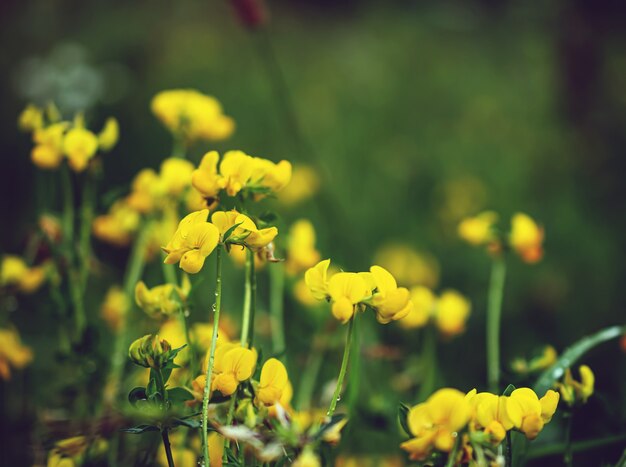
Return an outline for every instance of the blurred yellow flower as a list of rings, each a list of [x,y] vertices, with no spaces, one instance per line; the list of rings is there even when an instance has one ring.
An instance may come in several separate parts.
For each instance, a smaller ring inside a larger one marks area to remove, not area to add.
[[[285,160],[275,163],[264,158],[254,157],[252,160],[252,171],[248,185],[252,188],[264,188],[273,193],[277,193],[287,186],[291,179],[292,171],[291,163]]]
[[[4,380],[10,379],[11,375],[11,368],[21,369],[30,364],[33,359],[33,353],[30,347],[23,345],[16,329],[0,328],[0,378]]]
[[[160,169],[159,178],[165,192],[175,196],[178,195],[191,184],[191,179],[194,168],[193,164],[187,160],[175,157],[171,157],[164,160],[161,165]]]
[[[186,140],[188,143],[198,140],[216,141],[226,139],[233,133],[235,124],[231,117],[224,116],[220,102],[213,97],[201,93],[192,89],[173,89],[159,92],[151,101],[151,110],[155,115],[170,131]]]
[[[174,264],[180,261],[180,268],[186,272],[192,274],[199,272],[204,264],[205,260],[217,246],[219,239],[219,231],[214,225],[206,221],[208,214],[208,210],[202,210],[188,215],[180,221],[178,228],[170,241],[163,249],[167,255],[164,261],[167,264]]]
[[[107,324],[109,328],[116,332],[120,330],[123,324],[130,307],[130,302],[126,294],[121,287],[114,285],[108,290],[100,311],[101,316]]]
[[[117,143],[119,136],[119,124],[115,118],[110,117],[106,121],[104,127],[98,135],[98,142],[99,148],[106,152],[110,151]]]
[[[465,329],[465,324],[470,313],[471,309],[471,305],[468,299],[458,292],[453,290],[446,290],[439,297],[435,308],[434,319],[436,326],[443,335],[447,337],[451,337],[462,333]]]
[[[0,286],[5,287],[15,287],[19,292],[27,294],[35,292],[44,282],[46,278],[46,274],[45,265],[29,267],[22,258],[14,255],[7,255],[2,258],[0,265]]]
[[[485,211],[473,217],[469,217],[462,220],[458,226],[458,233],[461,239],[475,246],[485,245],[496,240],[496,234],[494,231],[495,225],[498,219],[497,213],[490,211]]]
[[[329,294],[328,289],[328,271],[330,264],[330,259],[326,259],[321,261],[316,265],[308,269],[305,274],[305,282],[314,298],[317,300],[325,300]]]
[[[543,253],[543,249],[542,245],[544,237],[544,230],[528,215],[521,213],[516,213],[511,220],[511,225],[510,242],[511,246],[526,263],[535,263],[541,260]]]
[[[463,429],[470,419],[471,413],[471,408],[463,393],[455,389],[445,388],[437,391],[424,402],[413,407],[408,414],[407,423],[413,438],[401,444],[401,448],[408,452],[410,460],[424,460],[435,447],[438,451],[451,452],[459,432]]]
[[[27,131],[32,132],[38,130],[43,127],[43,121],[44,117],[42,109],[32,104],[28,104],[26,108],[21,112],[18,118],[18,127],[23,131]]]
[[[239,383],[245,381],[251,377],[256,366],[257,354],[255,350],[246,348],[237,343],[222,343],[218,339],[215,355],[211,388],[213,390],[218,390],[223,396],[229,396],[235,392]],[[209,355],[207,354],[204,365],[205,371],[209,360]]]
[[[152,169],[147,168],[140,171],[134,178],[131,184],[131,193],[126,197],[126,202],[129,207],[141,213],[147,213],[153,210],[155,203],[161,195],[159,183],[159,175]]]
[[[249,181],[253,173],[254,167],[253,162],[253,158],[242,151],[237,150],[233,150],[225,153],[220,164],[220,171],[221,177],[220,182],[220,188],[225,189],[229,196],[234,196],[242,190]]]
[[[320,302],[315,298],[305,280],[303,278],[296,281],[293,285],[292,293],[295,299],[301,304],[306,307],[313,307]]]
[[[307,447],[300,454],[295,460],[292,465],[292,467],[321,467],[322,465],[320,459],[311,448]]]
[[[130,244],[133,235],[139,227],[140,219],[139,213],[128,205],[124,200],[117,200],[111,207],[107,214],[98,216],[94,219],[92,226],[92,230],[95,237],[105,242],[118,246],[126,246]]]
[[[413,306],[407,315],[399,321],[399,324],[406,329],[413,329],[425,326],[429,321],[434,312],[435,305],[437,300],[435,294],[428,288],[424,286],[418,286],[410,288],[411,299]]]
[[[570,368],[567,369],[563,378],[562,382],[557,383],[557,387],[563,399],[570,407],[578,403],[586,403],[588,399],[594,392],[595,380],[595,376],[591,368],[586,365],[581,365],[578,370],[580,375],[580,381],[576,381],[573,377]]]
[[[271,227],[262,229],[258,229],[254,221],[247,216],[234,210],[230,211],[218,211],[213,214],[211,220],[213,224],[217,229],[219,233],[221,241],[224,241],[223,237],[226,232],[232,227],[239,224],[232,232],[227,240],[228,243],[241,244],[255,251],[262,249],[272,242],[278,233],[277,227]]]
[[[303,165],[295,165],[292,171],[291,180],[278,195],[278,199],[283,205],[293,206],[314,196],[318,191],[320,182],[318,174],[312,167]]]
[[[257,391],[257,397],[260,402],[266,405],[272,405],[278,402],[281,398],[289,382],[286,368],[280,361],[274,358],[269,358],[264,364],[261,371],[260,382]]]
[[[524,374],[545,370],[556,362],[558,355],[556,350],[553,346],[547,345],[543,350],[541,354],[528,361],[522,358],[515,359],[511,364],[512,369],[517,373]]]
[[[400,285],[407,287],[418,285],[423,285],[432,288],[437,286],[439,279],[439,266],[436,259],[431,255],[418,252],[410,246],[402,243],[393,243],[384,246],[378,250],[373,261],[390,272]]]
[[[83,457],[89,445],[85,436],[77,436],[56,442],[52,450],[49,452],[47,462],[47,467],[72,467],[82,464]]]
[[[369,269],[377,292],[373,293],[371,304],[375,308],[377,320],[381,323],[386,324],[393,320],[399,320],[407,316],[410,312],[413,306],[409,290],[403,287],[398,287],[395,279],[388,271],[381,267],[374,265]]]
[[[35,145],[31,152],[31,161],[38,167],[44,169],[54,169],[60,166],[63,159],[63,151],[64,133],[68,126],[68,122],[63,122],[50,125],[45,128],[39,128],[34,131],[33,138]]]
[[[194,188],[201,194],[204,199],[209,199],[213,201],[207,201],[209,207],[217,201],[218,195],[221,188],[221,177],[218,172],[217,167],[219,159],[219,154],[215,151],[210,151],[205,154],[202,159],[198,168],[192,172],[191,181]]]
[[[305,219],[300,219],[293,223],[288,233],[287,246],[287,257],[285,263],[285,269],[288,274],[295,275],[315,265],[320,260],[320,253],[315,249],[316,237],[314,228],[311,222]]]
[[[74,127],[68,131],[63,140],[63,150],[68,159],[68,163],[73,170],[77,172],[82,172],[87,166],[89,162],[94,156],[98,148],[98,138],[93,132],[81,127]]]
[[[152,318],[161,318],[165,316],[170,316],[181,308],[181,303],[185,301],[186,297],[185,293],[178,287],[172,284],[165,284],[156,286],[149,289],[143,281],[139,281],[136,285],[135,290],[135,300],[137,304],[146,314]]]

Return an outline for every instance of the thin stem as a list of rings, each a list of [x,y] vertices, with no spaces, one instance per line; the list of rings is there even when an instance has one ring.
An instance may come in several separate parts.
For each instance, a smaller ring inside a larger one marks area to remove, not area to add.
[[[286,348],[284,328],[284,296],[285,272],[283,263],[277,263],[270,266],[269,270],[270,274],[270,310],[272,334],[273,353],[276,355],[281,355],[281,360],[286,361],[286,356],[285,352]]]
[[[84,179],[83,194],[81,202],[80,222],[79,245],[80,275],[80,284],[83,291],[85,291],[89,273],[89,265],[91,258],[91,227],[94,215],[95,191],[95,178],[88,173],[86,178]]]
[[[168,431],[167,429],[163,429],[161,432],[164,446],[167,458],[168,464],[169,467],[175,467],[175,466],[172,454]]]
[[[500,371],[500,331],[501,313],[506,271],[506,266],[503,258],[495,258],[493,261],[488,293],[486,338],[487,340],[487,362],[488,384],[491,392],[499,393]]]
[[[506,432],[505,451],[504,449],[505,457],[505,465],[506,467],[510,467],[513,465],[512,462],[513,457],[512,454],[512,442],[511,435],[510,431]]]
[[[71,176],[68,165],[64,165],[61,171],[62,180],[61,181],[63,197],[63,206],[62,227],[63,237],[66,247],[71,250],[74,226],[74,199]]]
[[[124,287],[124,291],[130,303],[134,303],[134,291],[136,283],[140,280],[145,264],[145,258],[146,248],[150,238],[152,222],[147,221],[141,226],[132,248],[125,275]],[[122,321],[121,326],[115,337],[114,348],[112,357],[110,375],[105,393],[105,401],[109,403],[113,402],[117,396],[119,386],[123,373],[127,350],[129,343],[129,310],[128,314]]]
[[[256,304],[256,276],[254,260],[254,252],[249,249],[246,252],[245,275],[244,304],[242,322],[241,345],[245,347],[252,347],[254,331],[254,320]]]
[[[303,374],[300,381],[298,394],[296,400],[296,407],[300,410],[305,410],[310,408],[315,385],[324,357],[326,346],[324,345],[320,345],[314,341],[306,366],[305,365],[306,370]],[[320,341],[323,338],[319,337]]]
[[[449,454],[448,457],[447,464],[446,462],[446,467],[454,467],[456,463],[456,459],[457,455],[462,439],[462,435],[458,434],[452,450]]]
[[[327,416],[330,417],[334,414],[338,401],[341,396],[341,392],[349,361],[354,324],[357,315],[353,315],[348,324],[348,328],[342,361],[337,383],[329,408],[327,412]]]
[[[571,411],[567,411],[564,415],[566,419],[565,440],[565,447],[563,456],[564,464],[568,467],[572,467],[573,463],[573,455],[571,434],[572,430],[573,414]]]
[[[205,388],[203,397],[202,422],[202,436],[203,448],[204,466],[209,467],[210,463],[208,443],[208,409],[210,394],[212,374],[214,363],[216,344],[218,338],[219,320],[221,305],[222,274],[221,245],[218,245],[216,252],[216,279],[215,302],[213,308],[213,329],[212,336],[209,359],[207,368]]]
[[[229,426],[233,423],[235,409],[237,398],[236,393],[231,396],[226,422],[224,426]],[[228,459],[228,457],[226,448],[230,446],[230,441],[224,436],[223,462],[225,464]]]
[[[424,402],[431,394],[435,387],[437,377],[436,373],[437,369],[437,361],[436,348],[437,344],[436,335],[436,328],[431,325],[424,328],[423,345],[421,355],[421,366],[423,373],[422,383],[419,388],[417,396],[417,402]]]
[[[622,434],[600,438],[574,442],[571,443],[571,448],[572,452],[583,452],[585,451],[599,448],[613,444],[622,442],[626,440],[626,433],[622,433]],[[531,450],[528,456],[528,459],[536,459],[549,456],[557,455],[563,452],[566,448],[565,443],[551,443],[551,444]]]

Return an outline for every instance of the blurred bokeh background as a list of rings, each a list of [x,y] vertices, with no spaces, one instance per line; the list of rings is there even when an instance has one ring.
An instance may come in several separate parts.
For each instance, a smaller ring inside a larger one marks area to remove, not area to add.
[[[626,4],[617,0],[521,2],[492,0],[456,1],[269,1],[267,25],[257,31],[245,27],[228,1],[141,1],[7,0],[0,3],[0,160],[0,239],[3,252],[20,252],[36,218],[38,196],[55,197],[54,191],[36,195],[41,176],[29,160],[30,139],[17,131],[16,118],[27,102],[44,104],[53,99],[66,115],[82,109],[98,126],[110,114],[120,119],[121,143],[105,160],[98,201],[104,210],[109,192],[122,192],[140,168],[155,167],[170,154],[171,138],[149,111],[150,98],[161,89],[188,87],[216,96],[238,124],[234,137],[215,146],[219,150],[235,148],[270,159],[305,163],[317,169],[321,180],[319,196],[291,208],[280,207],[283,226],[300,217],[309,217],[317,228],[319,251],[353,271],[368,267],[382,245],[400,241],[437,260],[437,289],[452,287],[470,297],[473,307],[466,334],[439,346],[440,383],[466,390],[484,386],[484,313],[490,262],[483,252],[463,244],[456,236],[457,221],[485,209],[497,210],[505,221],[516,211],[526,211],[546,227],[545,259],[531,267],[511,257],[504,301],[503,356],[505,363],[549,343],[559,350],[592,331],[626,321],[625,262],[626,197],[624,192],[626,133]],[[386,381],[405,370],[418,350],[414,336],[395,325],[379,327],[365,323],[363,356],[355,399],[356,413],[339,451],[358,454],[398,452],[394,410],[398,401],[414,402],[415,392],[392,390]],[[624,430],[626,415],[625,359],[615,343],[596,350],[586,360],[597,372],[598,396],[590,404],[573,434],[578,439]],[[288,298],[286,326],[293,370],[306,361],[308,327],[302,326],[298,308]],[[44,297],[32,297],[24,303],[12,319],[22,328],[36,319],[40,327],[22,338],[36,348],[46,342],[46,319],[34,318]],[[4,434],[19,424],[15,440],[27,443],[33,420],[12,417],[1,420]],[[25,384],[41,385],[44,360],[36,360]],[[126,253],[100,250],[112,267],[122,269]],[[592,450],[591,460],[615,461],[620,449]],[[207,148],[198,146],[191,156],[197,162]],[[542,435],[543,441],[558,437],[557,428]],[[331,364],[321,380],[331,379],[336,368]],[[367,352],[379,344],[386,352]]]

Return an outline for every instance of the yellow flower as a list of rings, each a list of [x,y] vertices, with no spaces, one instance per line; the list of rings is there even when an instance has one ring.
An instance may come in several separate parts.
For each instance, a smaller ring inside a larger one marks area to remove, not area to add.
[[[320,184],[317,172],[311,166],[297,165],[293,169],[290,183],[285,186],[280,192],[277,199],[282,203],[288,206],[292,206],[312,197],[317,193]]]
[[[489,434],[493,443],[497,445],[503,440],[507,432],[516,426],[520,426],[522,418],[521,413],[517,404],[511,404],[509,396],[500,396],[485,392],[475,394],[470,393],[467,398],[472,406],[474,414],[474,420],[477,428],[483,429],[485,433]]]
[[[271,227],[262,229],[258,229],[254,221],[245,215],[233,210],[228,212],[218,211],[213,214],[211,219],[213,224],[219,232],[221,241],[225,241],[223,237],[227,230],[235,225],[239,224],[232,232],[227,241],[228,243],[241,244],[255,251],[262,249],[272,242],[278,233],[277,227]]]
[[[565,375],[562,382],[556,384],[564,401],[570,406],[572,406],[578,402],[581,403],[586,403],[587,399],[593,394],[595,383],[595,376],[592,370],[586,365],[581,365],[579,368],[579,372],[581,380],[579,381],[574,380],[570,368],[566,370]]]
[[[191,177],[191,182],[194,188],[201,194],[203,198],[212,200],[206,202],[210,205],[214,204],[221,188],[220,182],[222,177],[218,174],[217,167],[219,155],[216,151],[210,151],[203,156],[198,169],[194,170]]]
[[[543,255],[543,249],[542,245],[544,236],[543,228],[539,227],[531,217],[522,213],[516,213],[511,220],[511,227],[510,242],[511,246],[526,263],[534,263],[540,261]]]
[[[98,142],[100,149],[106,152],[110,151],[116,144],[119,138],[119,124],[115,118],[108,118],[102,130],[98,135]]]
[[[159,175],[153,170],[154,169],[142,169],[134,178],[131,184],[131,192],[126,199],[126,202],[129,207],[141,213],[147,213],[153,210],[155,203],[161,195],[159,184]]]
[[[410,246],[400,243],[394,243],[383,246],[375,255],[375,264],[378,264],[390,272],[400,285],[408,287],[419,285],[424,285],[431,288],[436,286],[439,280],[439,266],[436,259],[428,254],[418,252]]]
[[[125,292],[118,286],[111,286],[106,295],[100,311],[101,315],[104,320],[113,331],[120,331],[130,307],[130,302]]]
[[[308,269],[305,274],[305,282],[314,298],[318,300],[323,300],[327,298],[329,294],[328,289],[328,271],[330,264],[330,259],[320,261],[317,265]]]
[[[281,398],[288,384],[288,377],[286,368],[280,361],[274,358],[271,358],[266,361],[261,370],[260,383],[257,392],[257,397],[260,402],[266,405],[272,405],[278,402]]]
[[[362,275],[356,273],[340,272],[333,275],[328,282],[328,294],[331,298],[332,304],[331,310],[334,317],[344,323],[348,322],[354,315],[358,303],[367,298],[371,294],[371,290],[368,286]]]
[[[212,333],[213,323],[207,323],[200,322],[192,324],[190,331],[190,335],[194,344],[198,346],[203,351],[207,351],[210,347],[212,339]],[[233,323],[228,320],[228,317],[225,316],[220,319],[219,326],[219,341],[222,343],[226,343],[230,342],[230,338],[235,334],[235,329]]]
[[[6,380],[10,379],[11,375],[11,367],[17,369],[21,369],[27,366],[33,360],[33,353],[30,348],[22,344],[20,337],[16,329],[12,329],[0,328],[0,378]]]
[[[302,452],[296,459],[293,463],[291,467],[320,467],[322,466],[321,462],[319,458],[311,448],[307,447]]]
[[[252,375],[256,366],[257,354],[255,350],[242,347],[237,343],[221,343],[218,339],[215,355],[211,388],[213,390],[218,390],[222,395],[227,396],[232,395],[236,390],[239,383],[248,380]],[[209,357],[208,352],[205,361],[205,372],[208,363]]]
[[[92,226],[93,235],[105,242],[118,246],[126,246],[130,244],[133,235],[139,227],[140,217],[138,212],[122,200],[118,200],[111,207],[108,214],[97,216],[94,220]]]
[[[436,303],[436,296],[430,289],[424,286],[417,286],[410,289],[413,306],[408,314],[398,322],[399,324],[406,329],[413,329],[425,326],[428,322],[434,311]]]
[[[473,217],[466,218],[461,221],[458,227],[458,233],[461,238],[471,244],[476,246],[485,245],[495,240],[496,239],[494,229],[496,223],[498,219],[498,215],[494,212],[490,211],[485,211]]]
[[[455,290],[447,290],[442,293],[437,301],[434,317],[436,326],[443,335],[450,337],[460,334],[464,331],[466,322],[471,310],[471,305],[468,299]]]
[[[45,270],[43,266],[28,267],[25,261],[20,257],[12,255],[7,255],[2,258],[0,265],[0,286],[7,286],[16,287],[18,291],[28,294],[35,292],[41,286],[45,280],[46,276]]]
[[[129,348],[129,357],[132,362],[136,364],[147,368],[158,369],[162,368],[167,360],[169,352],[172,348],[168,341],[159,337],[159,335],[148,334],[134,341]]]
[[[138,306],[147,314],[152,318],[159,318],[165,316],[170,316],[181,308],[181,302],[186,299],[183,292],[179,288],[172,284],[167,284],[159,285],[149,289],[143,281],[139,281],[136,285],[135,290],[135,300]]]
[[[433,448],[445,452],[450,452],[454,445],[458,433],[469,421],[471,414],[471,407],[464,394],[455,389],[445,388],[437,391],[424,403],[414,406],[409,412],[407,419],[408,426],[413,438],[401,444],[401,448],[408,452],[410,460],[423,460],[429,455]]]
[[[189,186],[191,182],[192,172],[194,171],[194,167],[192,163],[184,159],[173,157],[164,160],[161,165],[160,172],[160,180],[165,192],[176,196]]]
[[[189,142],[199,139],[211,141],[215,141],[228,138],[234,130],[234,120],[222,114],[222,108],[218,100],[212,97],[191,89],[177,89],[159,92],[153,99],[151,105],[152,111],[170,131],[181,136]]]
[[[222,177],[220,180],[220,187],[226,189],[229,196],[234,196],[242,190],[250,180],[254,169],[253,158],[242,151],[229,151],[225,153],[220,164],[220,173]]]
[[[544,370],[551,366],[556,362],[558,355],[555,348],[549,345],[543,349],[542,354],[528,361],[521,358],[514,360],[511,365],[513,370],[518,373],[524,374]]]
[[[36,106],[32,104],[28,104],[26,108],[21,112],[18,118],[18,125],[21,131],[27,131],[31,131],[30,132],[38,130],[43,127],[43,110]]]
[[[407,316],[411,310],[413,306],[410,296],[409,290],[403,287],[398,287],[395,279],[388,271],[381,267],[373,265],[370,270],[376,290],[372,298],[372,304],[376,311],[376,316],[378,321],[383,324],[388,323],[393,320],[399,320]]]
[[[301,278],[294,283],[292,292],[295,299],[301,304],[306,307],[312,307],[318,304],[318,300],[314,297],[310,289],[305,280]]]
[[[518,388],[512,392],[509,400],[508,407],[509,414],[514,421],[516,428],[525,434],[528,439],[532,440],[536,438],[544,425],[550,421],[557,407],[559,399],[559,393],[549,389],[540,400],[534,391],[528,388]]]
[[[53,169],[59,167],[63,159],[63,148],[64,134],[68,126],[68,122],[61,122],[49,126],[45,128],[36,129],[33,134],[33,138],[35,145],[31,152],[31,161],[38,167],[44,169]]]
[[[311,222],[305,219],[300,219],[293,224],[290,229],[287,244],[287,259],[285,263],[285,269],[288,274],[294,275],[315,265],[320,260],[320,254],[315,248],[316,237],[314,228]]]
[[[83,436],[77,436],[56,442],[53,448],[48,455],[47,467],[72,467],[82,464],[83,457],[88,447],[87,439]]]
[[[87,166],[89,162],[94,156],[98,148],[98,139],[96,135],[90,131],[84,128],[76,126],[66,133],[63,143],[63,150],[68,159],[68,163],[73,170],[77,172],[83,171]]]
[[[252,170],[249,185],[255,188],[259,187],[268,189],[272,192],[276,193],[283,189],[288,184],[291,179],[292,171],[292,166],[288,161],[283,160],[276,164],[269,160],[261,158],[255,157],[252,160]]]
[[[169,243],[163,249],[167,254],[164,262],[167,264],[174,264],[180,261],[180,267],[186,272],[192,274],[199,272],[204,264],[205,260],[216,247],[219,240],[219,230],[212,224],[207,222],[208,210],[202,210],[188,215],[180,221],[178,228]]]

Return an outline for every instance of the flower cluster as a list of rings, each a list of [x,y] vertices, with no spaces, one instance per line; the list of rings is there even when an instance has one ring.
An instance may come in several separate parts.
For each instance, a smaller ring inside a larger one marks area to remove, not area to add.
[[[28,266],[25,260],[19,256],[11,255],[5,255],[0,262],[0,287],[14,288],[19,292],[27,294],[32,293],[39,289],[46,279],[46,264],[39,266]]]
[[[511,220],[510,232],[503,236],[497,228],[498,216],[496,212],[486,211],[475,216],[463,219],[458,226],[458,234],[462,239],[475,246],[486,246],[492,253],[498,253],[506,247],[516,252],[524,262],[535,263],[541,260],[543,256],[543,250],[544,230],[529,215],[522,213],[514,214]]]
[[[29,347],[22,344],[20,337],[16,329],[8,328],[0,328],[0,379],[7,380],[11,378],[11,368],[21,369],[30,364],[33,359],[33,352]]]
[[[21,114],[18,121],[20,128],[24,131],[32,132],[33,141],[35,145],[31,152],[31,161],[41,169],[57,169],[66,157],[70,167],[76,172],[81,172],[85,170],[98,151],[107,152],[113,148],[117,142],[119,135],[119,127],[117,121],[113,118],[107,119],[100,133],[95,133],[86,128],[83,115],[78,113],[72,121],[62,120],[58,110],[52,106],[45,110],[30,104]]]
[[[593,393],[595,384],[595,375],[589,366],[585,365],[581,365],[578,370],[580,375],[580,381],[575,380],[572,375],[571,369],[567,369],[562,381],[556,384],[558,389],[564,402],[571,407],[577,404],[584,404]]]
[[[549,389],[541,399],[530,388],[520,388],[513,390],[509,396],[499,396],[495,394],[473,390],[466,394],[452,388],[445,388],[437,391],[424,402],[415,406],[409,410],[403,422],[412,438],[402,443],[401,448],[408,452],[410,459],[424,461],[436,452],[449,453],[454,456],[469,457],[465,462],[471,460],[473,452],[493,451],[504,439],[507,431],[514,430],[521,432],[530,440],[535,439],[546,423],[550,421],[557,407],[560,394]]]
[[[350,321],[357,311],[364,311],[367,306],[373,309],[379,322],[383,324],[402,319],[409,314],[413,306],[408,289],[398,286],[394,277],[384,268],[375,265],[371,267],[369,272],[352,273],[348,272],[340,272],[329,274],[330,259],[325,259],[305,272],[305,280],[313,296],[319,300],[329,300],[332,304],[331,310],[334,317],[343,323]]]

